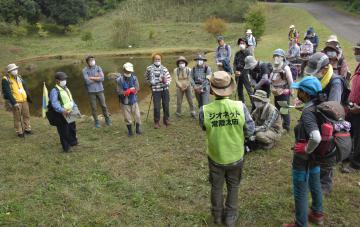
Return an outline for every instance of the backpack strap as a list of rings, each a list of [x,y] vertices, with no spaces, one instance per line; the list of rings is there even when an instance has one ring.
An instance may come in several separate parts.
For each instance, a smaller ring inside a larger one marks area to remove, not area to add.
[[[60,90],[55,86],[55,88],[58,94],[58,99],[62,107],[64,104],[60,94]]]

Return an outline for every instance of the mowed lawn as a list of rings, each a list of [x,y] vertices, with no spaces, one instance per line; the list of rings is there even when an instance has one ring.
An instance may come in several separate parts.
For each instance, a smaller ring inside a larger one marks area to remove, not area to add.
[[[152,112],[147,123],[145,119],[149,98],[140,104],[142,114],[144,135],[127,138],[126,129],[121,115],[112,115],[114,126],[95,129],[92,121],[87,118],[77,124],[80,145],[70,154],[62,153],[56,129],[49,126],[46,120],[32,117],[32,123],[35,134],[24,139],[15,138],[11,114],[0,109],[0,221],[0,225],[7,226],[176,226],[212,226],[210,209],[207,159],[205,153],[205,136],[195,120],[190,118],[186,101],[183,105],[184,117],[175,118],[175,91],[173,83],[171,90],[171,127],[153,130]],[[291,172],[293,133],[284,136],[277,146],[270,151],[257,151],[246,156],[243,176],[239,196],[239,217],[238,226],[280,226],[284,223],[292,221],[294,208],[292,195]],[[270,60],[273,49],[287,47],[287,29],[290,24],[296,24],[300,31],[305,31],[308,25],[313,25],[323,42],[332,33],[304,11],[283,7],[266,6],[267,30],[256,51],[258,58]],[[335,182],[334,193],[328,198],[324,198],[324,205],[326,216],[326,226],[358,226],[360,222],[360,174],[343,175],[337,170],[335,174]],[[167,41],[166,45],[153,45],[149,42],[142,47],[148,51],[154,48],[214,48],[215,43],[212,38],[202,32],[199,24],[190,24],[195,31],[183,36],[178,42],[167,39],[179,27],[174,24],[150,25],[164,33],[158,37]],[[40,41],[34,40],[34,52],[24,44],[24,53],[16,57],[31,57],[41,54],[73,54],[79,40],[57,38],[57,46],[52,50],[41,49]],[[243,24],[232,24],[225,37],[229,37],[229,43],[235,48],[235,39],[244,29]],[[341,40],[347,57],[353,69],[355,64],[352,58],[351,44]],[[293,127],[301,112],[292,111],[292,121]],[[208,54],[210,66],[214,66],[213,54]],[[99,53],[104,50],[95,46],[92,50]],[[46,47],[52,41],[41,41]],[[87,48],[79,48],[79,52],[86,52]],[[186,29],[186,23],[179,26]],[[63,48],[59,47],[60,43],[64,43]],[[143,25],[144,30],[148,25]]]

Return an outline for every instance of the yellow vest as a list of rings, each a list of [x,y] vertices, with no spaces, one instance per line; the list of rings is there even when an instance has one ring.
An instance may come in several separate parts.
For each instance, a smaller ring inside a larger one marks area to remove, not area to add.
[[[61,100],[61,104],[64,109],[68,111],[71,111],[74,105],[73,99],[70,90],[67,88],[65,88],[65,89],[58,85],[56,85],[56,86],[59,91],[60,96]]]
[[[15,79],[13,75],[9,75],[4,77],[9,83],[12,94],[15,100],[20,103],[22,102],[26,102],[27,100],[27,95],[25,89],[24,89],[22,81],[18,75],[16,79]]]

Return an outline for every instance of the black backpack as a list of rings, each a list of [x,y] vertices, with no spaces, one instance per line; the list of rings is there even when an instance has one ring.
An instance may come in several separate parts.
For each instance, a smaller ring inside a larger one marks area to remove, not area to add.
[[[50,98],[50,93],[49,95],[49,100],[47,108],[46,116],[48,120],[50,125],[55,126],[59,125],[65,122],[65,119],[62,114],[56,111],[55,110],[52,105]],[[58,97],[59,101],[60,102],[62,106],[63,104],[63,102],[61,98],[59,89],[56,86],[55,88],[58,93]]]

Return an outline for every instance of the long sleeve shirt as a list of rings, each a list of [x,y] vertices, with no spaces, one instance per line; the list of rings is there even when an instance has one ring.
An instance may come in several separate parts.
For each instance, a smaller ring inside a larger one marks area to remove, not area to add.
[[[87,91],[91,93],[100,92],[104,90],[102,82],[104,81],[104,74],[101,68],[101,67],[96,65],[96,66],[91,67],[87,66],[83,69],[83,76],[87,90]],[[100,79],[100,81],[96,81],[89,79],[91,77],[99,77]]]
[[[190,82],[193,88],[198,87],[204,88],[208,86],[209,86],[209,81],[207,78],[207,76],[212,74],[211,69],[210,67],[206,65],[200,66],[196,65],[191,72],[191,77]]]
[[[129,84],[130,84],[130,77],[125,77],[122,73],[116,80],[118,86],[117,90],[119,95],[124,95],[123,82],[125,82]],[[136,75],[133,74],[132,76],[134,80],[134,87],[137,92],[140,90],[139,83],[137,78]]]
[[[221,63],[223,61],[230,63],[231,55],[231,49],[230,45],[226,44],[222,45],[224,46],[218,46],[218,49],[217,47],[215,56],[216,60],[216,63]]]
[[[243,109],[245,118],[245,137],[249,137],[253,135],[255,132],[255,123],[252,118],[246,106],[247,105],[243,105]],[[207,131],[206,130],[204,123],[204,114],[203,107],[201,107],[199,113],[199,121],[200,127],[201,127],[203,131]]]
[[[167,68],[163,65],[157,66],[153,64],[147,67],[147,68],[144,76],[147,82],[151,87],[153,92],[154,91],[161,91],[168,90],[171,82],[171,76]]]
[[[236,53],[235,56],[233,64],[234,70],[242,72],[244,69],[245,63],[245,59],[246,57],[251,55],[249,51],[250,50],[244,49],[246,50],[241,50]]]
[[[257,45],[255,37],[252,35],[246,37],[249,47],[250,46],[254,46],[255,47]]]
[[[59,93],[57,89],[55,88],[53,88],[50,93],[50,99],[52,106],[56,112],[61,113],[63,113],[65,110],[62,106],[59,100]],[[73,110],[78,108],[77,107],[77,106],[75,102],[73,100]]]

